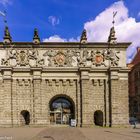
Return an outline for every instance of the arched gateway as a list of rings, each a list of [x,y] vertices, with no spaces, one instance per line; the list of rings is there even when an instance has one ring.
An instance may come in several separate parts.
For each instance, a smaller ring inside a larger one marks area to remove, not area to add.
[[[126,66],[126,49],[131,43],[116,42],[115,31],[113,26],[111,29],[107,42],[88,42],[85,29],[81,35],[80,42],[41,42],[36,28],[34,32],[33,42],[13,42],[8,27],[6,27],[3,42],[0,42],[0,115],[0,127],[9,127],[25,125],[36,126],[47,126],[51,124],[69,124],[71,119],[76,119],[76,125],[84,127],[93,126],[94,121],[96,125],[117,126],[128,125],[129,121],[128,102],[128,69]],[[71,122],[74,124],[75,120]],[[102,112],[98,111],[99,108]]]
[[[70,120],[73,119],[74,119],[75,115],[74,114],[74,104],[72,100],[73,99],[68,98],[70,97],[62,96],[56,96],[58,97],[54,97],[50,102],[50,123],[53,124],[65,124],[69,125],[70,124]]]

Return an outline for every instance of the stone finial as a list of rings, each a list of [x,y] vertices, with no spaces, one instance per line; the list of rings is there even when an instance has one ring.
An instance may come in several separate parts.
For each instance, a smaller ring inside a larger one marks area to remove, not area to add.
[[[87,34],[85,29],[84,29],[81,36],[80,42],[83,43],[87,43]]]
[[[12,38],[10,34],[8,26],[6,26],[4,31],[4,35],[3,40],[4,38],[3,42],[6,44],[11,43],[12,42]]]
[[[39,37],[37,28],[35,28],[34,31],[33,43],[37,44],[40,43],[40,38]]]
[[[108,38],[108,43],[112,44],[116,44],[118,42],[116,41],[117,39],[115,36],[115,30],[114,25],[110,30],[110,34]]]

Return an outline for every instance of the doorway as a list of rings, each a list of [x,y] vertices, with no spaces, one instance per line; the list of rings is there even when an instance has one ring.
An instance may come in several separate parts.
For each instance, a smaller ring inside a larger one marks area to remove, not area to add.
[[[103,126],[103,112],[101,110],[97,110],[96,112],[95,110],[94,117],[94,124],[98,126]]]

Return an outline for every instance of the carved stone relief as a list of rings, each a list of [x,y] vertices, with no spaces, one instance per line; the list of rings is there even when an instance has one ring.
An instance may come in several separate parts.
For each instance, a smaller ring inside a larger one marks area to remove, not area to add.
[[[18,50],[10,49],[12,50],[7,50],[7,57],[5,60],[4,57],[1,61],[1,65],[8,66],[15,66],[13,67],[20,66],[40,66],[44,65],[44,59],[40,59],[38,53],[38,51],[36,50]]]
[[[105,56],[104,58],[105,54],[104,56],[104,51],[100,51],[96,50],[98,51],[91,51],[91,60],[93,65],[97,66],[101,66],[102,65],[106,66],[105,61]]]
[[[38,50],[35,49],[31,50],[30,49],[20,50],[10,49],[12,50],[7,50],[7,58],[5,58],[1,59],[1,65],[8,66],[15,66],[13,67],[20,66],[25,66],[36,67],[40,66],[55,67],[79,67],[77,66],[84,67],[106,67],[109,65],[115,67],[113,66],[118,66],[118,63],[120,59],[118,55],[119,52],[116,51],[112,49],[95,50],[81,49],[81,50],[76,49],[70,50],[71,49],[60,50],[56,50],[54,49],[48,50],[41,55],[40,56]]]
[[[64,51],[60,50],[50,50],[46,52],[46,54],[45,52],[43,56],[48,56],[48,62],[49,60],[48,66],[53,67],[67,67],[65,66],[70,67],[74,66],[72,64],[74,60],[73,58],[74,54],[74,52],[70,50],[62,50]]]

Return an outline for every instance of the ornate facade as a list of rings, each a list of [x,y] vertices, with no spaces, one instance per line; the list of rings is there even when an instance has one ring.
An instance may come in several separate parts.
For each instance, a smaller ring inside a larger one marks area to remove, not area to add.
[[[108,41],[103,43],[87,42],[86,30],[83,31],[80,42],[66,42],[62,43],[50,42],[41,42],[36,28],[34,32],[33,42],[13,42],[9,32],[8,27],[6,27],[5,32],[4,41],[0,43],[0,110],[0,126],[5,126],[3,127],[28,125],[33,126],[44,126],[56,124],[69,124],[71,120],[75,119],[77,126],[90,126],[94,125],[107,126],[128,125],[129,116],[128,109],[128,69],[126,66],[126,49],[131,43],[117,43],[116,41],[114,27],[111,29]]]

